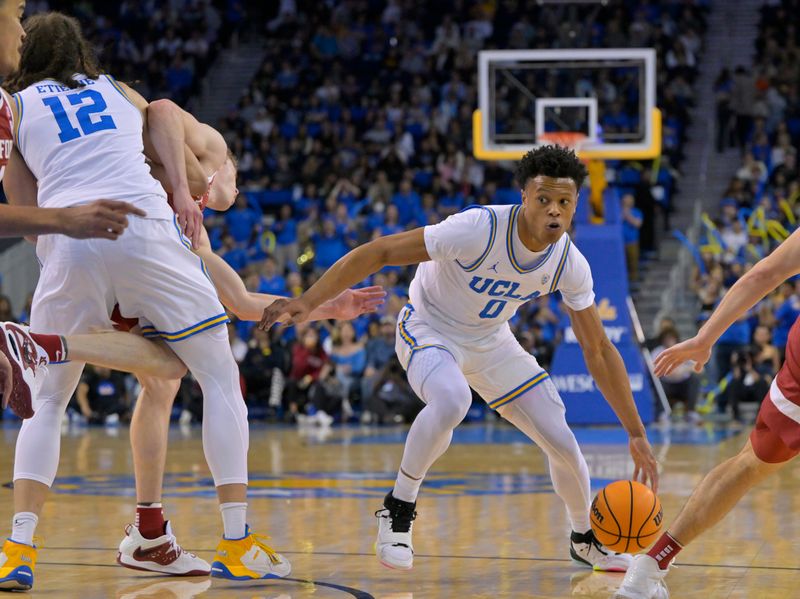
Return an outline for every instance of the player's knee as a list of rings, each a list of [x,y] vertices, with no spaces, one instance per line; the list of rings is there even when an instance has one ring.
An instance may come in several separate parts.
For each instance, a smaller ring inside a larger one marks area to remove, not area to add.
[[[170,409],[179,390],[181,381],[180,379],[166,379],[151,377],[139,377],[142,388],[142,392],[139,398],[139,402],[148,406],[157,408]]]
[[[164,364],[164,369],[161,374],[164,379],[179,380],[183,378],[188,372],[186,365],[176,356],[175,356],[168,359]]]
[[[441,422],[454,428],[465,418],[472,402],[472,394],[467,382],[461,377],[431,376],[423,385],[424,400],[437,411]]]

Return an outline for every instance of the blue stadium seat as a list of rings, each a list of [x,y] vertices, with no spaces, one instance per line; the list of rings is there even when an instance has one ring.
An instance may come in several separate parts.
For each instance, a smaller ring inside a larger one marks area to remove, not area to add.
[[[248,199],[248,205],[256,205],[260,207],[273,206],[292,202],[292,191],[288,189],[286,190],[268,190],[256,192],[252,191],[243,192]]]
[[[616,184],[620,186],[637,186],[641,181],[641,172],[633,167],[626,166],[618,171],[617,175]]]
[[[413,180],[413,184],[417,187],[424,189],[429,189],[432,183],[433,179],[433,173],[429,171],[420,170],[415,173]]]
[[[495,197],[493,201],[499,204],[517,204],[521,203],[521,194],[519,190],[515,188],[498,188]]]
[[[298,127],[295,123],[285,122],[280,125],[280,133],[284,138],[291,139],[297,136],[298,132]]]

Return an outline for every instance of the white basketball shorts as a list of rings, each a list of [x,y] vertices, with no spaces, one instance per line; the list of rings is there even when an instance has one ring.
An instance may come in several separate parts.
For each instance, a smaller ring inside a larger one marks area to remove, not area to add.
[[[146,336],[161,337],[170,342],[178,341],[228,321],[226,313],[208,276],[201,259],[191,251],[191,243],[180,233],[176,220],[129,218],[129,226],[117,240],[78,240],[59,235],[40,236],[37,243],[37,254],[41,267],[41,273],[32,304],[31,326],[34,331],[61,334],[110,330],[112,326],[110,315],[115,303],[119,303],[121,313],[127,317],[138,318]]]
[[[407,371],[411,367],[415,353],[435,348],[447,351],[452,355],[471,387],[494,409],[507,405],[526,392],[549,378],[548,373],[540,366],[535,358],[523,348],[508,329],[502,330],[490,338],[468,346],[456,342],[439,332],[418,315],[411,304],[407,304],[398,317],[395,349],[400,362]]]

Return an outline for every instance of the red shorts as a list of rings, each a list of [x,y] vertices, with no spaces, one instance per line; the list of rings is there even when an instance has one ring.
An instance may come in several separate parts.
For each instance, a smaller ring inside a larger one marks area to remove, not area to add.
[[[800,318],[792,327],[788,336],[785,360],[760,408],[756,422],[750,438],[755,454],[760,460],[770,463],[780,463],[788,461],[800,454]]]
[[[119,305],[115,304],[110,318],[112,320],[114,328],[119,331],[128,332],[139,324],[139,318],[127,318],[121,315]]]

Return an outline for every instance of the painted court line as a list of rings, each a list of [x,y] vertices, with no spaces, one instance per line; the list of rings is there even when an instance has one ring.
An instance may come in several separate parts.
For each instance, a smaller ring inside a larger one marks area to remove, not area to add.
[[[492,556],[458,555],[440,555],[415,553],[415,557],[426,558],[508,561],[547,562],[573,562],[567,558]],[[685,561],[675,564],[680,567],[697,567],[723,569],[761,570],[772,571],[800,571],[800,567],[766,566],[758,566],[727,564],[686,563]],[[374,553],[354,552],[316,551],[311,552],[303,551],[293,551],[281,550],[281,554],[294,555],[310,555],[352,557],[374,557]],[[42,549],[51,550],[71,550],[116,552],[119,548],[89,547],[65,547],[47,546]],[[105,567],[120,567],[116,564],[87,564],[59,562],[38,562],[54,565],[94,566]],[[206,552],[211,554],[215,549],[186,549],[191,552],[196,553]]]

